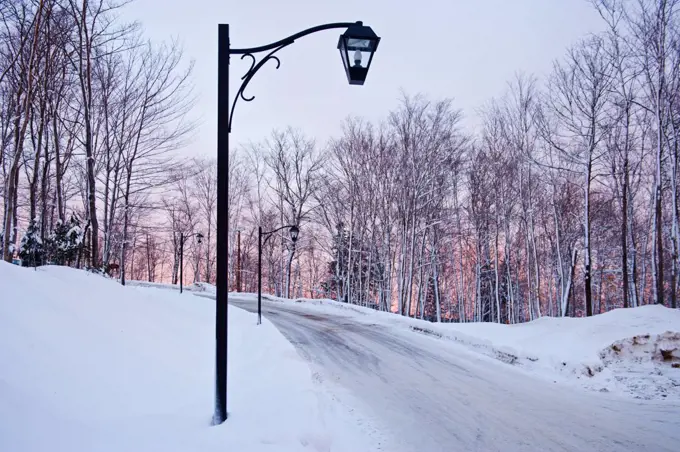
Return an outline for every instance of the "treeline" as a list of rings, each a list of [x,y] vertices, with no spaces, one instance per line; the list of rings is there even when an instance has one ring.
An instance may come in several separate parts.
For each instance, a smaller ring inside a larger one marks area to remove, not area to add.
[[[679,252],[678,162],[680,131],[680,0],[592,0],[606,25],[606,32],[585,37],[567,50],[544,80],[520,72],[508,85],[507,93],[485,104],[479,133],[463,128],[463,114],[451,99],[432,100],[422,95],[404,95],[398,107],[376,124],[360,118],[347,118],[341,136],[321,143],[299,129],[276,130],[260,142],[232,149],[230,159],[229,289],[257,290],[257,227],[269,232],[283,225],[300,225],[300,239],[294,244],[285,228],[269,240],[263,250],[263,290],[290,297],[324,297],[436,321],[490,321],[516,324],[542,316],[588,316],[616,308],[658,303],[677,308]],[[3,253],[8,260],[16,250],[34,264],[36,247],[44,251],[43,261],[104,269],[119,277],[177,282],[182,253],[185,274],[195,281],[215,281],[216,169],[214,159],[179,159],[176,152],[190,137],[193,124],[186,121],[191,105],[190,64],[184,64],[179,47],[144,43],[138,27],[114,22],[115,4],[70,1],[23,2],[3,7],[1,94],[2,110]]]
[[[183,171],[184,163],[173,153],[187,142],[194,125],[188,118],[193,102],[190,79],[192,64],[183,58],[181,48],[175,43],[155,43],[145,40],[138,23],[120,23],[119,11],[125,4],[107,0],[16,0],[0,3],[0,179],[2,185],[2,224],[0,228],[0,249],[4,260],[11,261],[14,254],[34,264],[62,261],[58,244],[66,222],[77,222],[71,247],[77,247],[78,263],[96,270],[106,270],[114,260],[125,262],[133,244],[132,229],[138,227],[140,217],[153,218],[160,205],[158,197]]]
[[[484,106],[481,133],[472,134],[461,128],[462,113],[452,100],[430,100],[422,96],[405,96],[400,106],[376,125],[355,117],[346,122],[343,135],[322,149],[294,131],[276,134],[260,145],[242,151],[252,163],[249,172],[258,175],[247,188],[249,209],[236,211],[245,221],[302,224],[298,250],[269,251],[274,258],[268,262],[269,288],[286,295],[285,275],[293,274],[293,296],[322,296],[438,321],[488,321],[516,323],[547,315],[591,315],[615,308],[655,303],[676,307],[678,287],[678,147],[680,135],[680,42],[679,1],[593,1],[607,27],[604,33],[587,36],[567,50],[544,81],[520,72],[508,85],[507,93]],[[253,249],[247,249],[241,261],[252,262]],[[293,267],[286,269],[294,251]],[[290,246],[284,233],[282,246]]]

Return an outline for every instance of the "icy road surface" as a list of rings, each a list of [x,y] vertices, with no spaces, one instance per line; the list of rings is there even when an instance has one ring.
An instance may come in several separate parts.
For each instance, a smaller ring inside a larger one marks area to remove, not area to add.
[[[456,344],[432,338],[397,327],[370,325],[351,316],[315,312],[300,304],[263,301],[263,313],[294,345],[320,379],[338,385],[366,405],[358,409],[375,420],[374,425],[387,440],[383,447],[385,451],[415,452],[454,451],[501,451],[505,452],[524,451],[627,451],[680,452],[680,406],[671,403],[624,400],[605,394],[591,393],[547,382],[508,365],[474,353]],[[257,304],[251,300],[244,301],[231,294],[229,303],[255,313]]]

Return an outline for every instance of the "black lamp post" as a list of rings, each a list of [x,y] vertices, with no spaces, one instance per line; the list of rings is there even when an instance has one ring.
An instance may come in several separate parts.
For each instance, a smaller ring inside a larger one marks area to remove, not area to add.
[[[262,276],[261,263],[262,249],[271,235],[285,228],[289,228],[291,239],[294,244],[297,241],[299,233],[299,228],[295,225],[286,225],[288,226],[283,226],[272,231],[263,233],[261,225],[258,229],[258,318],[257,325],[261,324],[261,296]],[[264,236],[264,242],[262,241]]]
[[[202,243],[203,236],[200,232],[194,234],[194,233],[187,235],[186,237],[182,231],[180,234],[180,263],[179,267],[180,275],[179,277],[180,281],[180,294],[183,293],[183,254],[185,238],[195,236],[199,245]]]
[[[217,190],[217,238],[216,283],[216,368],[214,425],[222,423],[227,417],[227,355],[228,303],[228,208],[229,136],[233,120],[233,111],[239,98],[247,102],[253,101],[254,96],[246,97],[243,92],[255,74],[268,60],[275,60],[277,69],[280,65],[280,60],[274,53],[294,43],[297,39],[324,30],[345,28],[346,30],[340,37],[338,45],[348,79],[350,84],[362,85],[365,81],[374,53],[377,49],[380,39],[372,30],[361,22],[344,22],[320,25],[297,33],[279,41],[259,47],[236,49],[230,48],[229,24],[218,24],[218,104],[217,171],[218,175]],[[241,59],[247,57],[251,59],[250,69],[241,77],[242,82],[233,100],[230,112],[229,85],[229,63],[230,55],[241,55]],[[267,53],[258,61],[254,54]],[[349,59],[349,52],[353,52],[352,56],[353,60]]]

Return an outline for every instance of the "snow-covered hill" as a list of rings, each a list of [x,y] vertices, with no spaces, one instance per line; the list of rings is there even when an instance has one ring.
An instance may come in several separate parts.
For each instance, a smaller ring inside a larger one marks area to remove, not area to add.
[[[0,452],[36,451],[65,452],[126,451],[245,451],[374,450],[372,439],[360,431],[357,418],[332,400],[332,396],[312,378],[312,373],[293,348],[268,321],[257,327],[254,316],[237,308],[229,309],[229,420],[220,426],[210,427],[214,398],[214,301],[172,291],[138,287],[121,287],[117,282],[85,272],[62,267],[22,268],[0,262]]]

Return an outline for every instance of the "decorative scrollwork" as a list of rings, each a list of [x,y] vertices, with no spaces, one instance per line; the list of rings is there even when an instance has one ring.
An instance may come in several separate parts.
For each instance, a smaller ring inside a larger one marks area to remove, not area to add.
[[[250,57],[252,59],[250,68],[249,69],[241,78],[241,80],[244,80],[253,69],[257,61],[254,55],[250,53],[246,53],[241,56],[241,60],[242,59],[246,57]]]
[[[239,98],[246,102],[250,102],[255,99],[255,95],[246,96],[244,91],[254,76],[268,61],[272,60],[276,62],[276,69],[279,69],[281,65],[280,59],[276,56],[274,54],[283,48],[293,43],[295,41],[291,40],[281,44],[266,55],[258,62],[255,56],[251,53],[246,53],[242,54],[241,59],[247,57],[251,58],[251,65],[247,72],[241,77],[242,83],[233,101],[229,119],[229,131],[231,127],[235,106]]]
[[[272,60],[276,61],[276,70],[280,67],[281,63],[278,57],[274,56],[275,53],[293,43],[298,39],[317,32],[330,29],[347,28],[356,25],[362,25],[362,22],[340,22],[336,23],[331,23],[315,26],[299,32],[281,40],[272,43],[257,47],[234,49],[229,49],[229,54],[232,55],[238,54],[242,55],[241,60],[247,56],[251,58],[251,65],[248,71],[241,77],[242,83],[234,99],[228,121],[228,129],[231,133],[232,120],[236,102],[240,98],[247,102],[254,100],[255,96],[246,97],[244,94],[245,89],[256,73],[267,61]],[[268,51],[272,50],[258,62],[254,54]]]
[[[249,98],[244,95],[244,91],[245,87],[255,73],[253,69],[255,61],[255,57],[251,54],[245,54],[241,57],[249,56],[253,58],[253,64],[248,72],[240,78],[245,81],[240,90],[239,89],[240,96],[244,101],[249,102],[253,100],[256,96],[250,96]],[[275,60],[277,64],[276,69],[280,68],[281,64],[279,58],[275,56],[268,55],[262,59],[262,63],[260,67],[264,65],[268,60]]]

